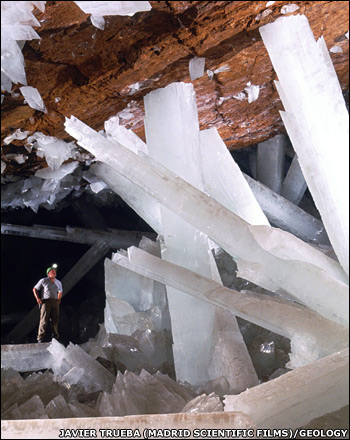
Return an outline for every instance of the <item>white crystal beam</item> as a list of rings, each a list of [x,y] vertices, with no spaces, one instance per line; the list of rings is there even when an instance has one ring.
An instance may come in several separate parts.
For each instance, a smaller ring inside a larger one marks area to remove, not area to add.
[[[348,274],[349,267],[349,117],[338,79],[323,38],[316,42],[306,17],[302,15],[279,18],[272,23],[262,26],[259,30],[279,79],[278,90],[286,111],[281,113],[282,118],[291,140],[309,189],[321,216],[331,242],[342,266]]]
[[[136,155],[120,145],[113,144],[73,116],[66,119],[65,126],[67,132],[77,139],[79,144],[96,156],[98,160],[105,162],[153,196],[162,204],[180,215],[185,220],[203,232],[235,258],[259,263],[265,267],[271,278],[277,285],[320,314],[328,318],[344,324],[348,323],[348,279],[338,264],[329,258],[287,233],[267,226],[252,226],[228,210],[217,202],[150,158],[140,154]],[[276,237],[271,242],[271,233]]]
[[[257,180],[261,182],[278,194],[281,193],[284,169],[285,153],[285,148],[287,140],[285,135],[281,134],[258,144],[257,155]]]
[[[185,179],[189,179],[194,186],[203,186],[198,166],[200,162],[199,141],[199,128],[197,112],[193,89],[189,84],[184,87],[178,83],[174,83],[163,89],[159,89],[145,96],[145,126],[146,138],[149,156],[155,159],[175,173]],[[174,360],[177,379],[196,385],[203,384],[210,379],[208,375],[208,367],[211,357],[211,342],[215,317],[215,308],[211,305],[202,303],[196,299],[168,285],[167,292],[172,331]],[[162,258],[172,262],[209,276],[210,268],[208,258],[209,249],[207,237],[166,207],[160,206],[162,233],[164,237],[164,248],[162,252]],[[197,314],[200,327],[193,318],[193,313]]]
[[[45,343],[43,344],[27,344],[5,345],[1,345],[1,368],[12,368],[18,372],[36,371],[50,368],[52,364],[52,358],[51,354],[47,349],[49,344]]]
[[[200,301],[170,286],[167,286],[168,299],[172,330],[174,359],[177,379],[194,385],[203,384],[207,381],[223,375],[228,379],[232,388],[238,390],[257,384],[257,377],[234,315],[227,318],[235,323],[235,328],[231,327],[232,331],[231,340],[226,340],[220,350],[226,354],[221,357],[213,356],[215,346],[214,332],[220,328],[220,317],[212,305]],[[164,88],[155,90],[145,96],[145,131],[149,155],[173,172],[193,185],[200,190],[204,189],[201,162],[200,135],[195,93],[192,84],[174,83]],[[211,269],[208,237],[167,207],[160,205],[162,228],[162,235],[164,242],[162,246],[162,258],[211,278]],[[238,373],[235,375],[229,374],[234,370]],[[194,312],[197,319],[193,319]],[[232,348],[236,344],[234,353]],[[245,374],[239,374],[243,370]]]
[[[138,245],[143,236],[155,239],[157,234],[152,233],[111,229],[107,231],[103,230],[96,230],[84,228],[79,228],[67,226],[66,228],[39,226],[32,226],[14,225],[1,223],[1,234],[8,235],[12,235],[44,239],[49,240],[56,240],[89,245],[93,245],[98,242],[103,241],[107,242],[111,249],[116,250],[122,248],[126,249],[128,247],[132,245]]]
[[[306,212],[282,196],[277,194],[261,183],[244,174],[244,176],[248,183],[257,201],[271,223],[276,226],[295,235],[305,241],[325,244],[329,244],[329,240],[322,222]]]
[[[248,390],[236,396],[232,395],[225,396],[224,405],[224,411],[240,411],[251,416],[258,428],[285,428],[294,429],[304,426],[313,419],[338,410],[348,404],[349,400],[349,350],[348,348],[287,373],[275,379]]]
[[[118,194],[127,204],[159,234],[161,234],[162,229],[159,204],[157,200],[127,178],[105,163],[99,162],[91,166],[90,170],[107,184],[111,190]]]
[[[244,176],[240,169],[232,157],[223,141],[215,128],[200,131],[200,143],[203,172],[204,186],[206,192],[217,201],[246,221],[251,224],[258,225],[270,225]]]
[[[241,172],[215,128],[207,130],[200,131],[201,143],[201,153],[205,190],[213,198],[251,224],[269,224],[268,219],[276,226],[293,234],[306,241],[330,244],[322,222],[313,217],[294,205],[296,200],[292,203],[261,183],[257,182]],[[293,173],[288,172],[283,188],[291,190],[294,186],[296,174],[295,170]],[[307,187],[299,166],[300,172],[297,176],[298,182],[304,181],[304,190],[298,187],[298,198]],[[296,168],[293,163],[299,164],[294,160],[291,167]],[[293,186],[290,178],[286,179],[293,176]],[[249,188],[243,177],[247,180]]]
[[[291,357],[291,368],[347,347],[348,343],[347,328],[324,318],[302,306],[295,303],[260,294],[247,291],[243,292],[238,292],[225,287],[214,281],[181,267],[155,257],[135,247],[130,247],[128,251],[128,258],[122,255],[115,254],[112,261],[117,264],[160,282],[177,288],[204,301],[225,309],[242,318],[291,339],[293,353]]]
[[[285,178],[283,182],[281,195],[296,205],[299,205],[307,188],[307,184],[304,177],[301,169],[299,163],[297,155],[295,155]]]

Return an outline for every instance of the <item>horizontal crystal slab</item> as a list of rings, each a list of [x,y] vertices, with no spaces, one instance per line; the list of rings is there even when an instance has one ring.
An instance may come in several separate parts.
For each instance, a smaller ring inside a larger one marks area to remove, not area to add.
[[[23,420],[17,420],[1,421],[1,428],[2,438],[6,439],[23,438],[37,438],[41,435],[45,438],[56,438],[61,429],[64,432],[73,432],[72,429],[82,430],[88,426],[89,434],[98,436],[102,431],[106,437],[108,432],[114,433],[121,438],[129,432],[131,434],[130,438],[142,438],[144,430],[154,429],[157,436],[158,429],[162,429],[167,436],[170,429],[180,429],[187,430],[191,433],[195,429],[206,429],[210,436],[214,426],[229,430],[236,429],[254,429],[254,423],[251,418],[240,412],[230,413],[216,412],[218,413],[200,414],[192,414],[188,413],[176,414],[154,414],[136,415],[124,417],[98,417],[79,419],[72,418],[66,419],[34,420],[26,420],[24,425]],[[235,438],[246,438],[240,435]],[[136,429],[140,435],[135,434]]]
[[[171,286],[219,307],[223,308],[244,319],[291,339],[294,353],[291,357],[292,366],[299,366],[302,362],[313,360],[344,348],[348,346],[348,337],[346,328],[320,316],[304,307],[293,302],[247,291],[243,292],[238,292],[225,287],[214,281],[186,269],[153,256],[135,247],[130,247],[128,251],[129,260],[126,256],[114,254],[112,261],[121,266],[132,270],[142,275]]]
[[[5,345],[1,345],[1,367],[6,369],[10,367],[19,372],[35,371],[50,368],[52,363],[52,356],[48,349],[49,343],[44,343],[42,344],[27,344]]]
[[[341,351],[287,373],[273,380],[247,390],[237,396],[227,395],[224,400],[224,411],[241,411],[251,416],[258,428],[285,428],[294,429],[305,425],[313,419],[338,410],[348,404],[349,400],[348,390],[349,348]]]

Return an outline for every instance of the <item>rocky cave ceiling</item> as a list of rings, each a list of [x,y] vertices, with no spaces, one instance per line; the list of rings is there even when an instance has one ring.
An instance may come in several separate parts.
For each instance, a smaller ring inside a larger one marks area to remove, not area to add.
[[[34,13],[42,26],[35,29],[42,39],[28,41],[23,48],[27,84],[38,89],[48,110],[47,115],[26,105],[19,91],[20,84],[14,84],[11,93],[5,92],[2,107],[1,137],[2,141],[2,159],[6,164],[4,175],[28,177],[38,169],[47,166],[45,159],[39,158],[34,151],[28,154],[24,147],[25,140],[15,140],[9,145],[3,145],[4,138],[20,128],[31,134],[36,131],[68,141],[73,139],[63,130],[65,117],[75,116],[96,130],[102,129],[105,120],[119,113],[121,123],[145,140],[143,120],[144,116],[143,97],[151,91],[177,81],[190,82],[189,62],[194,56],[205,57],[205,71],[221,69],[211,78],[206,74],[192,82],[196,91],[200,129],[216,127],[229,150],[238,150],[258,143],[285,131],[279,112],[283,108],[274,84],[277,78],[259,33],[259,27],[282,16],[281,8],[290,2],[276,1],[266,10],[267,1],[151,1],[152,10],[138,13],[133,16],[106,16],[105,30],[100,30],[93,26],[89,17],[72,1],[47,1],[44,13],[34,8]],[[349,1],[294,1],[300,8],[293,13],[306,15],[316,38],[323,36],[329,50],[336,44],[343,52],[330,53],[346,100],[349,87],[349,44],[345,35],[348,30]],[[251,103],[231,97],[245,90],[248,82],[260,86],[259,98]],[[30,158],[21,165],[6,156],[10,153],[25,154]],[[131,86],[138,83],[140,89]]]

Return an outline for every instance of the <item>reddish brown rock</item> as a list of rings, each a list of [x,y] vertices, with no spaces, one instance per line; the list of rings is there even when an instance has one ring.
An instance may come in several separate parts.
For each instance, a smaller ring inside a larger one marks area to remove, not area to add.
[[[151,2],[153,10],[124,17],[120,16],[106,17],[105,31],[95,28],[91,23],[89,16],[81,11],[74,2],[48,1],[44,12],[35,11],[42,28],[36,29],[42,39],[28,42],[23,49],[28,85],[38,88],[48,109],[47,115],[23,105],[23,97],[14,99],[6,92],[2,109],[2,139],[18,128],[35,131],[70,140],[63,126],[65,117],[75,116],[97,130],[102,129],[105,120],[126,108],[134,115],[129,119],[121,119],[121,123],[132,129],[144,140],[143,111],[143,96],[153,90],[176,81],[190,82],[188,65],[191,58],[197,56],[206,58],[205,68],[213,71],[222,66],[228,66],[228,70],[215,75],[211,81],[207,74],[193,82],[196,92],[201,130],[215,126],[229,149],[240,149],[264,140],[285,129],[278,112],[283,108],[273,83],[276,76],[258,31],[259,27],[281,16],[281,7],[291,2],[277,1],[270,7],[271,13],[259,20],[258,15],[265,11],[267,1],[193,1]],[[323,35],[329,49],[336,44],[342,47],[343,52],[331,55],[343,92],[349,89],[349,40],[344,36],[348,29],[349,3],[340,1],[294,1],[300,8],[296,13],[306,14],[316,39]],[[249,81],[260,86],[260,97],[252,103],[231,98],[236,94],[243,91]],[[24,172],[24,166],[9,163],[5,173]],[[140,90],[133,94],[130,86],[139,82]],[[14,152],[12,147],[4,147],[3,154]],[[13,85],[13,91],[18,92],[19,85]],[[30,166],[26,165],[26,173],[30,172]]]

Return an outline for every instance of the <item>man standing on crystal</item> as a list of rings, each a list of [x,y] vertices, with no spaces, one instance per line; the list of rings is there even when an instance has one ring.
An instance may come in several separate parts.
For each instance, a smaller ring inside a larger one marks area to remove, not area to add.
[[[59,336],[58,329],[59,305],[60,304],[63,292],[62,285],[60,281],[56,279],[56,271],[57,265],[55,264],[46,270],[47,277],[40,279],[38,283],[33,287],[33,292],[40,309],[40,320],[37,338],[38,343],[42,343],[46,332],[47,324],[51,318],[53,337],[58,340]],[[42,293],[39,295],[39,290]]]

